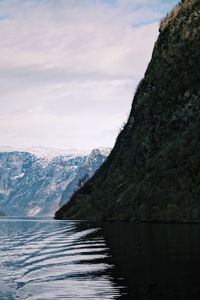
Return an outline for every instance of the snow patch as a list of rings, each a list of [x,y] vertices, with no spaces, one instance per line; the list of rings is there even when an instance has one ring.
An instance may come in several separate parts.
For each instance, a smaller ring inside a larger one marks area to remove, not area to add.
[[[10,194],[11,190],[12,189],[4,189],[0,188],[0,194],[7,196]]]
[[[17,175],[12,177],[13,181],[14,180],[21,178],[26,174],[22,172],[23,173],[21,173]]]
[[[58,149],[54,148],[38,147],[31,147],[33,148],[29,148],[23,149],[32,154],[33,154],[39,158],[47,158],[52,159],[61,156],[73,157],[84,156],[88,155],[91,152],[87,150],[68,149]]]
[[[101,147],[99,148],[97,148],[102,155],[107,157],[110,153],[112,149],[111,148]]]
[[[27,211],[27,216],[29,217],[33,217],[37,215],[41,210],[41,208],[39,207],[35,207],[30,209]]]

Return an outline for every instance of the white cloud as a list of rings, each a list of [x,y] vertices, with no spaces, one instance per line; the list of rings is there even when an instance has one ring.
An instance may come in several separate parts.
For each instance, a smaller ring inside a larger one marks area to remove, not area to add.
[[[1,125],[0,130],[1,144],[21,146],[44,145],[44,146],[88,148],[98,146],[109,146],[113,145],[118,129],[126,118],[130,108],[135,87],[143,75],[151,56],[152,48],[158,32],[158,22],[167,7],[161,0],[115,0],[106,1],[96,0],[40,0],[11,0],[0,2],[0,90],[1,96],[0,103],[1,107],[0,116]]]

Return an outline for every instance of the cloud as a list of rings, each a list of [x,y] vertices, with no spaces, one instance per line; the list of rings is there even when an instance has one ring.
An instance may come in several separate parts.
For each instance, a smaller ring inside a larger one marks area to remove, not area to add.
[[[74,1],[54,0],[11,0],[0,2],[0,80],[1,103],[0,119],[1,123],[0,134],[2,144],[21,146],[42,145],[47,146],[88,148],[98,146],[110,146],[114,143],[118,129],[126,119],[130,108],[135,88],[143,76],[152,52],[154,42],[158,34],[158,23],[171,3],[166,4],[160,0],[78,0]]]

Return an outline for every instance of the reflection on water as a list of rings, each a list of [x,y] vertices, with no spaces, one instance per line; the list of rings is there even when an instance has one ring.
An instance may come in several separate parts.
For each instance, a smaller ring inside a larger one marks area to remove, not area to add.
[[[107,242],[107,246],[111,248],[112,254],[112,262],[117,268],[114,269],[115,277],[123,276],[126,280],[122,283],[127,286],[128,297],[123,296],[122,299],[151,300],[200,300],[200,224],[150,224],[112,223],[103,225],[103,234]]]
[[[0,299],[35,299],[39,300],[70,299],[117,299],[120,294],[120,288],[115,283],[111,275],[112,265],[108,263],[107,259],[110,253],[104,239],[100,233],[100,229],[94,225],[86,224],[81,225],[77,222],[62,222],[50,220],[43,221],[35,220],[2,220],[0,222],[0,274],[3,281],[0,285]]]
[[[35,300],[94,299],[177,300],[200,300],[200,253],[200,225],[196,224],[191,225],[187,224],[183,225],[114,223],[78,222],[69,221],[4,219],[0,220],[0,299],[5,300],[17,299],[22,300]]]

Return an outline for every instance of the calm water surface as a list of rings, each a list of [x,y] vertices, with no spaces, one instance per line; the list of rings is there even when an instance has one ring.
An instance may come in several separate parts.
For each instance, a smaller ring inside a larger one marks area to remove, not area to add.
[[[193,300],[200,299],[200,225],[135,224],[125,223],[101,223],[46,220],[12,219],[0,218],[0,300],[7,300],[16,299],[25,300],[104,299],[129,299],[172,300]]]

